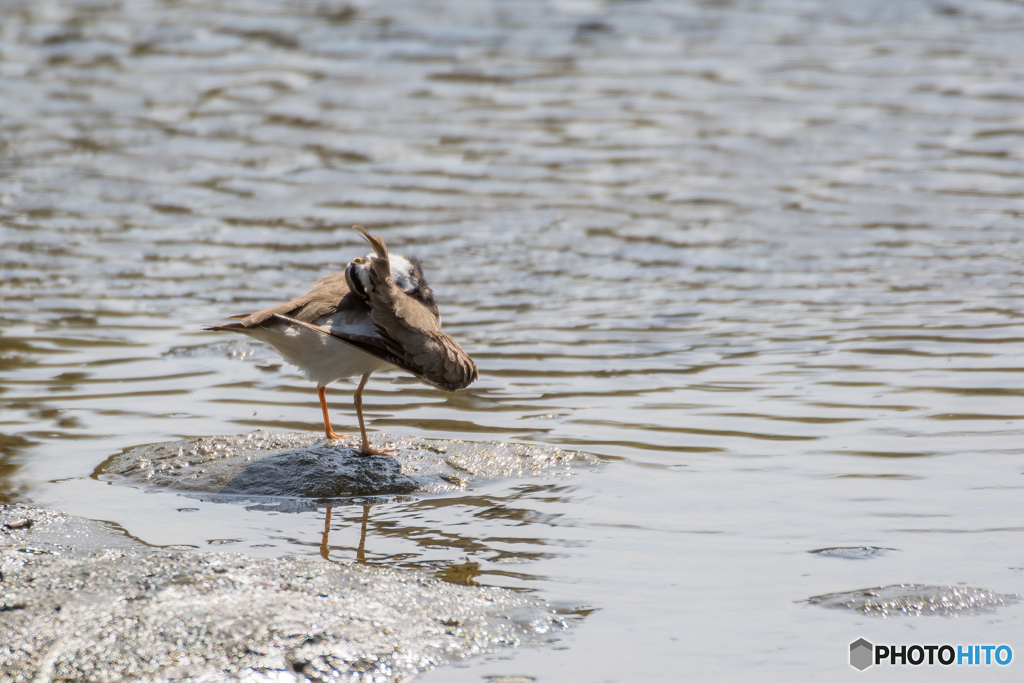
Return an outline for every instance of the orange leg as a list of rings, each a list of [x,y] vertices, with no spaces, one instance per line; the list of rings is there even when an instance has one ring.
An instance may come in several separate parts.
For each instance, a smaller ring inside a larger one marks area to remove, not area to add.
[[[369,373],[363,376],[359,385],[354,395],[354,401],[360,428],[362,441],[361,450],[364,455],[392,455],[395,451],[391,449],[382,449],[380,450],[370,447],[366,433],[362,411],[362,392],[370,375]]]
[[[350,437],[350,435],[339,434],[333,431],[330,422],[326,400],[326,387],[322,386],[318,386],[317,389],[320,402],[322,409],[324,423],[326,436],[329,439],[337,439]]]

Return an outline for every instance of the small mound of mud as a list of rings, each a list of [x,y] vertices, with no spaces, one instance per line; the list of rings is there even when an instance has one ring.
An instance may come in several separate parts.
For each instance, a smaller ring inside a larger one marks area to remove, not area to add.
[[[435,493],[465,488],[468,482],[537,475],[546,472],[569,473],[573,464],[597,465],[597,459],[586,454],[549,447],[492,442],[486,443],[374,435],[373,446],[395,449],[394,456],[362,456],[355,441],[331,441],[306,433],[277,434],[259,430],[246,435],[205,437],[139,447],[111,457],[97,468],[94,477],[114,483],[168,489],[207,499],[266,502],[278,498],[314,500],[322,504],[337,500],[351,502],[353,498],[406,495],[416,492]]]
[[[806,602],[830,608],[850,609],[865,615],[886,617],[899,614],[917,616],[956,616],[989,613],[1000,607],[1018,602],[1020,598],[1016,595],[999,594],[988,590],[957,586],[934,586],[914,584],[901,584],[840,593],[828,594],[809,598]]]
[[[536,598],[499,588],[453,585],[413,571],[287,558],[258,560],[234,554],[152,551],[138,547],[102,525],[58,512],[20,506],[0,506],[0,609],[0,681],[154,680],[167,681],[340,680],[398,683],[437,666],[501,648],[550,642],[571,623]],[[77,539],[92,537],[86,550],[56,542],[67,530]],[[105,541],[119,546],[96,550]]]
[[[13,504],[0,506],[0,549],[10,547],[28,555],[60,554],[75,550],[92,550],[104,548],[133,549],[143,546],[122,532],[115,531],[112,525],[71,516],[55,510]]]
[[[807,552],[820,556],[856,560],[872,559],[883,556],[891,552],[895,552],[897,549],[868,546],[862,546],[858,547],[835,547],[812,550]]]

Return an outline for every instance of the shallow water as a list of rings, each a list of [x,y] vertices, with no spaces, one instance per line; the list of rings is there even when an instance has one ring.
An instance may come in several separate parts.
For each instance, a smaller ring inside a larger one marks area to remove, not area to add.
[[[451,395],[389,374],[371,378],[364,405],[371,429],[408,436],[552,445],[594,453],[606,466],[564,477],[512,479],[372,506],[364,521],[363,506],[333,509],[330,558],[426,569],[449,580],[529,589],[559,607],[588,614],[555,648],[530,649],[428,674],[423,681],[472,681],[513,674],[544,680],[678,680],[680,670],[721,679],[793,680],[846,672],[849,642],[1009,644],[1024,653],[1020,605],[979,616],[878,618],[807,604],[808,597],[897,584],[964,585],[1003,594],[1024,593],[1020,535],[1024,417],[1021,213],[1024,209],[1024,6],[1009,2],[482,2],[7,2],[0,23],[0,500],[20,500],[114,523],[147,544],[237,551],[263,557],[320,554],[325,511],[287,514],[110,485],[93,475],[103,461],[132,447],[196,436],[321,429],[315,390],[265,346],[202,331],[202,326],[291,297],[368,249],[348,226],[364,222],[396,252],[421,257],[450,334],[478,361],[480,381]],[[336,429],[353,430],[350,384],[329,389]],[[836,547],[888,549],[859,561],[810,551]]]

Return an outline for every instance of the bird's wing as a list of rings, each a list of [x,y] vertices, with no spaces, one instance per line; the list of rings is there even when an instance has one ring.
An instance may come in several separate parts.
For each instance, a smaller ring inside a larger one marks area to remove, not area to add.
[[[363,304],[349,289],[343,271],[325,276],[315,283],[310,291],[289,301],[247,315],[231,316],[242,322],[225,325],[220,325],[207,328],[212,330],[237,328],[237,326],[249,328],[262,324],[274,317],[279,315],[307,322],[312,322],[320,318],[351,307],[358,307]]]
[[[401,358],[392,353],[380,338],[349,334],[339,330],[295,319],[276,313],[274,317],[289,324],[300,326],[331,337],[395,366],[427,381],[432,381],[429,377],[425,377],[417,368],[408,364]]]
[[[371,236],[363,226],[355,226],[371,246],[377,257],[369,267],[370,285],[367,289],[367,302],[370,307],[370,315],[381,342],[390,354],[401,362],[396,365],[444,389],[453,390],[464,388],[478,378],[478,372],[475,364],[454,339],[442,331],[438,319],[422,302],[407,294],[392,281],[386,246],[381,238]]]

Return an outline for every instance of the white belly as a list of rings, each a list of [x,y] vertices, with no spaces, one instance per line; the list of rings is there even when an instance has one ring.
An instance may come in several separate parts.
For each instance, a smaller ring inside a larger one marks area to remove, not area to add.
[[[278,351],[286,362],[297,367],[305,377],[322,387],[338,380],[396,367],[326,334],[320,333],[305,327],[282,323],[235,330],[270,344]]]

